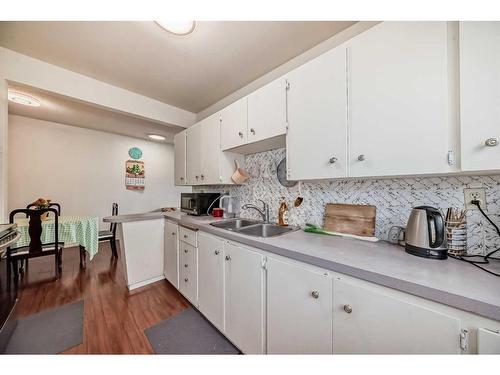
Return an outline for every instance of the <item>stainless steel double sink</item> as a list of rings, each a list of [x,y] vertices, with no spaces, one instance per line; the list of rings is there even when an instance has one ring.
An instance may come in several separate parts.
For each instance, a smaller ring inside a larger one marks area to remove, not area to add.
[[[255,220],[236,218],[238,219],[230,219],[211,223],[212,226],[246,235],[265,238],[278,236],[298,230],[301,228],[290,226],[280,226],[276,224],[266,223]]]

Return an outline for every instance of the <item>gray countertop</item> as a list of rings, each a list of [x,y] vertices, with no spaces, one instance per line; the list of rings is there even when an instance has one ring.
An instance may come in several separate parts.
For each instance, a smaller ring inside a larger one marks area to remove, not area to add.
[[[203,231],[209,233],[272,253],[385,286],[480,315],[500,322],[500,278],[489,274],[471,265],[454,259],[438,260],[420,258],[406,253],[402,247],[382,241],[375,243],[296,231],[282,236],[271,238],[251,237],[211,226],[210,222],[218,220],[211,217],[192,217],[179,212],[157,212],[140,215],[121,215],[114,218],[118,222],[152,219],[162,217],[181,224],[185,224]],[[500,265],[496,265],[496,271],[500,273]]]

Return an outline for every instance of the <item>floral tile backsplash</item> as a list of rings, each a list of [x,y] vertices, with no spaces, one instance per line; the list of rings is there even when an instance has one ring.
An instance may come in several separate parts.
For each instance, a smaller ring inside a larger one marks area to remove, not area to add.
[[[281,159],[285,157],[285,148],[245,156],[246,169],[252,178],[243,186],[213,186],[193,187],[194,191],[226,192],[240,199],[241,204],[250,203],[261,205],[256,199],[261,199],[270,204],[271,221],[276,221],[281,197],[285,197],[290,209],[289,224],[302,226],[306,223],[323,224],[324,206],[329,203],[369,204],[377,206],[376,235],[380,238],[386,240],[390,228],[395,225],[405,226],[412,207],[423,205],[430,205],[444,210],[449,207],[463,208],[463,188],[482,186],[486,187],[487,212],[494,221],[500,224],[500,175],[429,177],[395,178],[381,179],[342,179],[330,181],[308,182],[301,182],[301,195],[304,199],[302,205],[296,208],[292,205],[299,192],[299,184],[291,188],[284,187],[277,181],[276,168]],[[494,229],[481,215],[478,211],[470,211],[467,216],[469,254],[482,254],[500,247],[500,240]],[[259,218],[255,210],[241,211],[241,217]]]

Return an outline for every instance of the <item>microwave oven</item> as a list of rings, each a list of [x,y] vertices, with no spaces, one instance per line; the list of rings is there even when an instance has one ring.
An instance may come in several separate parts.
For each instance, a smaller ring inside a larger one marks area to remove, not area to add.
[[[181,211],[190,215],[194,215],[198,216],[203,215],[208,215],[208,209],[211,208],[212,209],[220,206],[218,202],[213,203],[220,197],[220,193],[181,193],[181,203],[180,205]]]

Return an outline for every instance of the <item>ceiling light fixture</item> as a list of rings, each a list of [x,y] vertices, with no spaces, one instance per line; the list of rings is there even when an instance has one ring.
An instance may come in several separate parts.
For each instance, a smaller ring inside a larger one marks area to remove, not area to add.
[[[29,95],[13,91],[8,91],[8,100],[9,100],[15,103],[28,106],[39,107],[41,104],[39,100]]]
[[[148,137],[152,139],[162,141],[166,139],[164,136],[153,134],[148,134]]]
[[[154,21],[158,26],[167,31],[176,35],[186,35],[191,34],[194,30],[196,26],[196,21]]]

